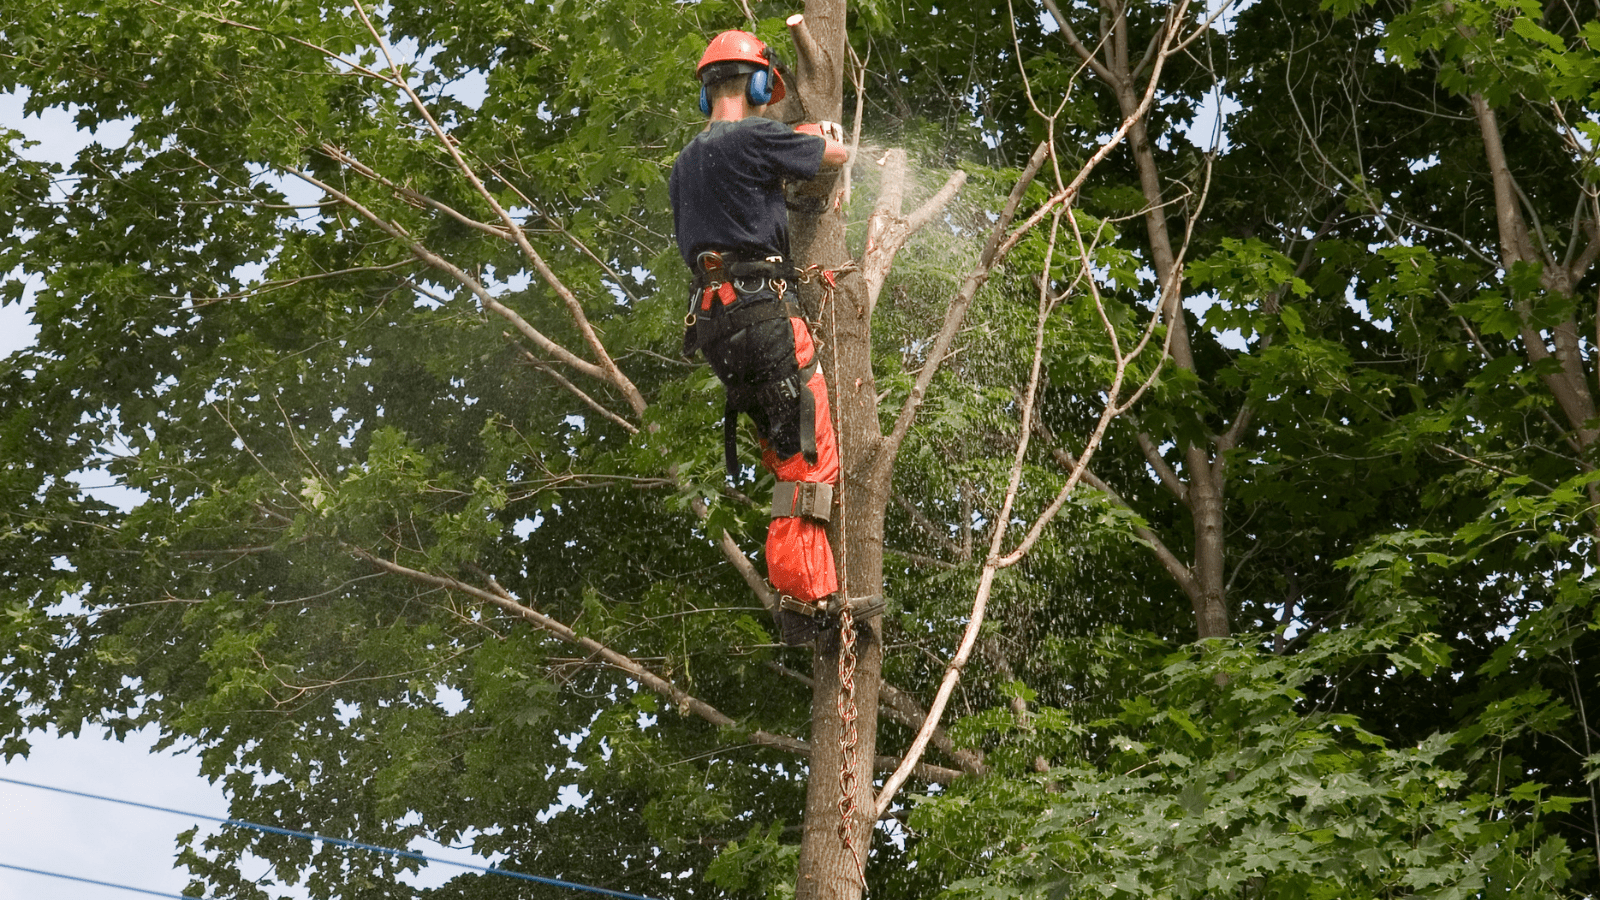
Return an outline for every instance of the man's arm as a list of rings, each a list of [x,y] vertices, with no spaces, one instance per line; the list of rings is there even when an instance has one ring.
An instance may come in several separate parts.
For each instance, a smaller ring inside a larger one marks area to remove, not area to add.
[[[795,127],[795,131],[820,137],[826,142],[822,163],[824,167],[836,168],[842,166],[849,158],[849,148],[841,142],[843,138],[842,127],[836,122],[819,122],[802,124]]]

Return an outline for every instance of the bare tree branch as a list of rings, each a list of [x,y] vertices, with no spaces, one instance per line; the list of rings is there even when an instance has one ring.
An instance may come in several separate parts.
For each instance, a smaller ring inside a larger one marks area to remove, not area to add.
[[[909,217],[901,216],[906,181],[907,155],[903,149],[889,149],[879,163],[882,169],[878,204],[869,219],[865,247],[861,255],[861,272],[866,282],[869,316],[873,310],[897,255],[911,237],[943,210],[965,182],[967,175],[962,170],[953,173],[939,191]]]
[[[464,226],[504,240],[512,240],[511,233],[504,227],[481,222],[442,202],[426,196],[413,189],[402,186],[368,166],[348,152],[331,143],[323,142],[320,146],[325,154],[367,178],[385,186],[402,199],[414,206],[431,209],[441,212]]]
[[[1082,43],[1054,0],[1043,0],[1045,6],[1068,44],[1091,69],[1099,77],[1108,83],[1115,84],[1115,76],[1098,58],[1097,49],[1091,50]]]
[[[404,92],[453,161],[457,169],[500,219],[518,247],[546,283],[565,303],[570,317],[594,355],[605,380],[612,382],[624,395],[636,414],[642,414],[647,405],[637,388],[620,370],[599,338],[576,296],[555,273],[528,240],[525,231],[488,189],[460,153],[457,142],[439,125],[425,103],[404,78],[389,52],[387,43],[371,22],[360,0],[356,0],[355,8],[389,64],[393,77],[390,83],[395,84]]]
[[[638,434],[639,428],[605,407],[558,372],[548,363],[540,359],[523,347],[517,347],[528,363],[548,375],[559,384],[604,417],[620,426],[630,434]]]
[[[1042,366],[1045,329],[1053,305],[1046,279],[1041,279],[1039,291],[1039,311],[1030,376],[1021,409],[1022,427],[1009,476],[1007,489],[994,527],[989,550],[968,622],[956,651],[948,666],[922,725],[898,768],[886,781],[876,800],[877,815],[882,816],[892,803],[895,795],[926,748],[980,633],[993,580],[999,568],[998,557],[1021,481]],[[1054,219],[1043,268],[1044,273],[1050,272],[1061,215],[1058,211]]]
[[[1041,143],[1019,177],[1003,210],[992,228],[979,262],[968,276],[946,314],[944,324],[929,353],[929,357],[899,413],[892,431],[880,445],[872,469],[872,479],[886,481],[898,452],[939,367],[960,328],[970,304],[1000,258],[999,249],[1002,236],[1016,214],[1027,187],[1032,183],[1049,152],[1049,145]]]
[[[1166,461],[1148,434],[1141,430],[1136,433],[1136,439],[1148,463],[1160,481],[1181,503],[1188,504],[1187,486]]]
[[[1063,204],[1070,203],[1090,172],[1127,136],[1142,126],[1173,45],[1187,0],[1182,0],[1169,18],[1146,90],[1136,103],[1123,105],[1124,117],[1116,132],[1081,166],[1077,175],[1002,243],[995,245],[1002,230],[996,228],[979,266],[963,288],[918,382],[921,389],[947,350],[951,319],[959,320],[988,270],[1030,229],[1047,215],[1054,216],[1039,288],[1040,308],[1031,372],[1020,413],[1021,427],[1008,487],[998,516],[966,629],[944,675],[924,723],[895,773],[887,778],[875,804],[881,817],[926,747],[976,642],[997,571],[1022,560],[1076,487],[1113,418],[1128,410],[1160,373],[1159,363],[1125,400],[1120,393],[1130,362],[1147,347],[1162,313],[1177,302],[1178,278],[1163,278],[1162,298],[1135,347],[1124,354],[1093,278],[1086,279],[1115,353],[1116,369],[1104,408],[1078,462],[1052,504],[1039,516],[1019,546],[1002,558],[1001,553],[1025,462],[1043,357],[1045,326],[1053,306],[1048,281]],[[921,397],[915,387],[874,465],[875,473],[887,473]],[[1111,48],[1114,70],[1127,71],[1126,16],[1118,16]],[[1092,271],[1088,247],[1070,210],[1065,213],[1075,235],[1083,270]],[[1046,142],[1032,158],[1026,179],[1030,180],[1051,148]],[[1162,364],[1169,356],[1175,328],[1168,328],[1163,341]],[[1118,102],[1125,100],[1130,83],[1124,83]],[[1008,212],[1014,213],[1015,203],[1008,203]]]
[[[916,729],[923,721],[926,714],[912,697],[889,683],[883,681],[880,686],[879,708],[884,716],[910,729]],[[984,774],[988,771],[982,751],[957,749],[943,728],[936,730],[932,742],[933,746],[950,756],[969,774]],[[765,664],[768,669],[811,688],[815,688],[815,679],[772,660]]]
[[[880,706],[892,720],[910,729],[917,729],[926,719],[926,711],[908,694],[885,681],[880,688]],[[943,728],[937,728],[931,740],[933,745],[959,764],[964,771],[970,774],[985,774],[988,770],[983,753],[978,750],[965,750],[956,747]]]
[[[491,582],[492,590],[486,590],[456,579],[432,574],[395,563],[357,547],[345,545],[348,551],[377,568],[419,583],[461,592],[505,611],[564,641],[581,647],[591,655],[670,700],[675,707],[718,727],[737,727],[737,721],[656,674],[640,663],[592,639],[580,636],[568,626],[518,601],[496,582]],[[809,757],[812,748],[806,742],[762,730],[747,732],[751,742],[757,745]],[[961,771],[930,765],[923,768],[917,776],[934,782],[947,783],[963,775]],[[892,765],[895,761],[891,756],[882,761]]]
[[[417,241],[401,226],[381,217],[358,200],[308,173],[297,169],[285,168],[285,172],[314,186],[334,197],[388,235],[404,245],[420,260],[449,275],[472,292],[486,308],[510,322],[520,333],[548,354],[557,358],[561,363],[598,380],[607,381],[611,380],[602,368],[577,356],[538,331],[519,314],[500,302],[474,277]]]
[[[756,569],[731,535],[724,530],[718,539],[718,546],[730,564],[732,564],[769,613],[776,614],[779,606],[779,598]],[[709,519],[709,511],[701,498],[697,497],[691,501],[691,508],[702,521]]]
[[[1135,523],[1133,527],[1135,534],[1153,553],[1166,571],[1187,593],[1199,590],[1189,567],[1172,552],[1158,535],[1145,525]],[[1131,512],[1137,512],[1115,489],[1100,479],[1091,469],[1084,467],[1083,481],[1105,494],[1112,503]],[[1052,445],[1051,454],[1058,464],[1069,471],[1076,469],[1079,463],[1068,451],[1056,444],[1047,427],[1042,422],[1035,425],[1046,441]]]

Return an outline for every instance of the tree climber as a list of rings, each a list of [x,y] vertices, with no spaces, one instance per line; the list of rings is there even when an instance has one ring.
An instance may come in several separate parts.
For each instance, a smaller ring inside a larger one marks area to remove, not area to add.
[[[819,634],[839,582],[824,523],[829,519],[840,468],[824,378],[818,368],[815,347],[795,294],[796,271],[790,251],[784,181],[813,179],[823,167],[840,167],[849,156],[838,124],[825,122],[794,127],[761,116],[768,106],[783,99],[787,91],[773,51],[751,33],[729,30],[712,39],[698,66],[701,111],[711,120],[677,157],[669,184],[679,251],[693,274],[684,342],[684,354],[703,353],[725,388],[724,452],[730,478],[739,477],[735,446],[738,413],[753,419],[762,448],[762,464],[778,478],[767,542],[768,578],[782,599],[776,617],[785,644],[807,644]],[[880,603],[864,606],[857,616],[882,612]]]

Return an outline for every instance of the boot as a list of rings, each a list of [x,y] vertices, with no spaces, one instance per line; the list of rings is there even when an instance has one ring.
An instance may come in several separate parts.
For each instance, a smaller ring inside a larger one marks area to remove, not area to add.
[[[848,604],[854,621],[861,622],[881,616],[886,609],[886,600],[880,595],[848,598]],[[839,618],[838,607],[840,595],[834,593],[817,604],[831,622],[837,623]]]
[[[780,630],[781,641],[789,646],[798,646],[811,643],[825,631],[834,632],[839,626],[838,605],[842,598],[837,593],[815,602],[808,602],[787,596],[780,597],[780,606],[774,615]],[[848,599],[853,621],[859,623],[881,616],[886,608],[886,601],[880,594]]]
[[[822,615],[809,615],[783,608],[775,612],[775,620],[779,627],[781,641],[788,646],[802,646],[814,642],[822,632],[824,623]]]

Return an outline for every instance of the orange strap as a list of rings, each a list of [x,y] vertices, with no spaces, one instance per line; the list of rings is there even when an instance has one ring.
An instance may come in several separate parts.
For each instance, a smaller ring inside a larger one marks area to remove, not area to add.
[[[710,312],[713,295],[717,297],[724,306],[734,304],[736,297],[735,290],[732,283],[725,281],[713,286],[708,286],[705,290],[701,304],[701,311]]]

